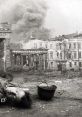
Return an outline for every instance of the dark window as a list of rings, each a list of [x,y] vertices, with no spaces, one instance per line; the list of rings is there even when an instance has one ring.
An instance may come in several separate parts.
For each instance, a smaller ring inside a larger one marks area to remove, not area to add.
[[[74,49],[76,49],[76,43],[74,43]]]
[[[15,63],[16,65],[20,65],[21,63],[21,59],[20,55],[16,55],[15,58]]]
[[[24,54],[23,59],[23,65],[27,64],[26,63],[26,56]]]
[[[53,62],[51,62],[51,66],[53,69]]]
[[[78,57],[81,58],[81,52],[78,52]]]
[[[57,51],[57,57],[59,57],[59,53]]]
[[[76,52],[74,52],[74,59],[76,59]]]
[[[78,49],[81,49],[81,43],[78,43]]]
[[[72,63],[70,61],[69,66],[72,67]]]
[[[79,62],[79,67],[82,67],[82,62]]]
[[[62,53],[60,53],[60,59],[62,59]]]
[[[53,59],[53,52],[50,52],[50,58]]]
[[[74,65],[77,65],[77,62],[74,62]]]
[[[68,56],[69,59],[71,59],[71,53],[69,53]]]
[[[69,43],[69,49],[71,49],[71,43]]]

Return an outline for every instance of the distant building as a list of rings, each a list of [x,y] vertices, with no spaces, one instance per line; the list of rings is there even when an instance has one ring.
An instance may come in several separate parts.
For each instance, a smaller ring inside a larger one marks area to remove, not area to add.
[[[57,62],[56,64],[57,56],[57,50],[56,49],[57,41],[55,41],[51,40],[53,41],[48,41],[48,54],[47,58],[48,64],[48,68],[46,69],[53,69],[51,70],[56,69],[57,71]]]
[[[23,49],[19,50],[12,50],[11,53],[11,67],[13,68],[17,66],[23,68],[21,69],[34,70],[46,70],[47,66],[47,49],[28,49],[24,50]]]
[[[77,70],[78,69],[82,69],[82,34],[74,33],[75,34],[63,35],[49,40],[43,41],[45,40],[36,39],[32,37],[31,38],[28,42],[24,43],[23,41],[22,44],[18,43],[14,44],[15,43],[10,44],[11,35],[12,33],[11,29],[11,25],[10,25],[6,22],[0,24],[0,70],[4,70],[5,71],[8,67],[12,67],[16,65],[24,67],[29,63],[29,67],[34,67],[40,69],[47,69],[58,70],[69,69],[67,70],[73,69]]]
[[[62,48],[64,49],[60,51],[63,51],[64,57],[63,59],[65,63],[66,67],[66,69],[70,70],[73,69],[75,70],[82,69],[82,34],[75,33],[73,34],[68,35],[64,35],[60,38],[63,38],[61,42],[64,48]]]
[[[47,41],[43,41],[38,39],[33,38],[31,39],[26,43],[23,43],[23,49],[39,49],[40,48],[47,49]]]
[[[66,66],[67,69],[82,69],[82,36],[77,37],[79,36],[68,39],[68,44],[67,42],[68,48],[68,56]]]
[[[62,63],[64,62],[64,54],[62,42],[58,40],[48,40],[46,41],[35,39],[32,38],[32,39],[28,41],[28,42],[23,44],[23,48],[24,50],[29,49],[47,49],[48,50],[47,53],[47,60],[48,66],[47,64],[47,69],[58,70],[58,67],[59,63],[63,62]]]
[[[65,45],[62,41],[58,40],[52,40],[54,41],[50,41],[49,44],[50,45],[48,49],[48,67],[49,69],[58,70],[62,70],[63,66],[65,66],[66,62],[65,49]],[[61,65],[61,69],[60,67]]]
[[[47,49],[47,69],[57,70],[61,70],[68,69],[68,70],[73,69],[82,69],[82,34],[75,33],[73,34],[59,36],[59,38],[57,37],[54,39],[49,40],[45,41],[36,39],[33,38],[23,45],[23,49]]]

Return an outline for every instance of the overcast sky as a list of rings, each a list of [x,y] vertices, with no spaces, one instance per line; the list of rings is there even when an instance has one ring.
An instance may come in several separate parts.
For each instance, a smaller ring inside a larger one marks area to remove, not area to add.
[[[73,33],[79,31],[77,32],[82,32],[82,0],[46,0],[48,4],[49,9],[48,9],[47,13],[46,22],[45,21],[46,26],[54,30],[55,32],[55,34],[62,34]]]

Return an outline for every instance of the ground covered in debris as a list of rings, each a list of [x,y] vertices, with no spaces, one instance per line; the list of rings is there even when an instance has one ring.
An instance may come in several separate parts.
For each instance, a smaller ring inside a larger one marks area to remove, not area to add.
[[[63,77],[50,76],[40,75],[28,75],[24,73],[20,73],[22,74],[14,74],[14,78],[12,82],[15,83],[19,84],[19,86],[26,87],[28,87],[30,90],[30,94],[31,92],[33,102],[32,107],[31,109],[22,109],[11,107],[5,106],[1,106],[0,109],[0,117],[4,116],[5,117],[37,117],[82,117],[82,78],[76,78],[78,77],[67,79],[69,78]],[[42,101],[38,99],[37,94],[37,85],[41,83],[44,79],[45,80],[49,83],[47,84],[55,84],[57,87],[57,89],[55,93],[54,98],[50,101]]]

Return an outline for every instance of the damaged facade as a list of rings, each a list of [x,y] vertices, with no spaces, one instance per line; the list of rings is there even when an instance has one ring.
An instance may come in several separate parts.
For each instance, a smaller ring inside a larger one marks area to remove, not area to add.
[[[82,37],[80,36],[76,36],[78,37],[72,37],[74,38],[67,39],[67,43],[68,47],[67,46],[68,56],[66,64],[66,68],[68,69],[72,69],[77,70],[82,69]]]
[[[13,47],[10,43],[11,35],[12,35],[11,26],[7,23],[1,23],[0,26],[0,70],[4,70],[4,72],[7,68],[17,66],[22,67],[23,69],[27,66],[28,69],[30,69],[32,68],[36,70],[36,69],[40,70],[44,70],[48,69],[55,70],[68,69],[66,70],[75,69],[82,69],[82,35],[80,35],[74,36],[69,38],[64,36],[63,35],[62,40],[60,39],[54,39],[46,40],[46,41],[33,38],[33,37],[26,43],[23,42],[19,50],[17,45],[17,49],[13,44]],[[19,42],[18,44],[20,45]],[[12,47],[14,48],[11,48]]]
[[[6,68],[7,68],[11,66],[10,56],[10,52],[9,43],[11,36],[11,29],[9,24],[7,23],[1,23],[0,26],[0,70],[4,70],[5,72]]]
[[[58,70],[58,67],[62,61],[63,66],[64,66],[66,62],[65,58],[66,59],[64,56],[64,46],[61,41],[57,40],[49,40],[45,41],[33,38],[31,38],[27,43],[23,43],[23,49],[29,49],[27,48],[34,49],[47,49],[47,68],[45,69]]]
[[[7,70],[5,69],[16,67],[14,66],[22,67],[24,69],[26,65],[28,69],[32,68],[40,70],[45,70],[47,67],[47,49],[25,49],[23,50],[21,45],[21,47],[19,50],[17,45],[17,49],[13,44],[13,46],[10,44],[11,34],[12,36],[11,27],[8,23],[1,23],[0,26],[0,52],[1,50],[0,55],[0,70],[5,71]],[[13,48],[14,47],[16,48]]]
[[[25,50],[17,50],[19,51],[13,50],[11,52],[11,64],[12,68],[16,66],[20,66],[22,69],[31,70],[31,69],[36,70],[46,70],[47,66],[47,49],[29,49]]]
[[[68,37],[70,38],[62,36],[62,39],[59,39],[60,37],[57,39],[52,39],[45,41],[37,39],[35,39],[33,38],[26,43],[23,44],[23,49],[29,49],[27,48],[33,49],[37,49],[41,48],[49,50],[47,52],[47,69],[58,70],[62,70],[60,69],[65,70],[65,69],[69,70],[73,69],[75,70],[82,69],[82,61],[81,63],[82,59],[82,37],[81,35],[77,36],[73,35],[75,36]]]

